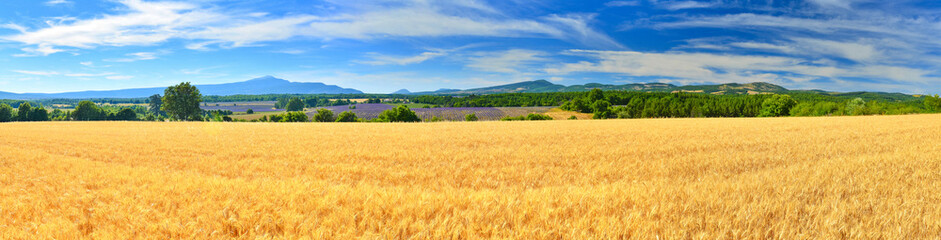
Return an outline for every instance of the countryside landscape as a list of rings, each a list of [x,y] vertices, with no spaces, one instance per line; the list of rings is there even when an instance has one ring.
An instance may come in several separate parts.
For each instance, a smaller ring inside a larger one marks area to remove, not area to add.
[[[794,0],[740,3],[732,1],[318,1],[48,1],[0,2],[0,239],[941,239],[941,95],[941,44],[937,43],[940,5],[919,1]]]

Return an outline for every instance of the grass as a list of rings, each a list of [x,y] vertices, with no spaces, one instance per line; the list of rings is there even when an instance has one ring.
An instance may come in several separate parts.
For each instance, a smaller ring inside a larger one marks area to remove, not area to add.
[[[911,115],[903,116],[743,119],[663,119],[512,122],[374,123],[163,123],[141,122],[49,122],[0,124],[0,239],[145,238],[309,238],[426,239],[465,238],[576,239],[658,238],[665,239],[764,239],[768,238],[809,239],[859,238],[914,239],[938,238],[941,231],[941,146],[941,115]]]

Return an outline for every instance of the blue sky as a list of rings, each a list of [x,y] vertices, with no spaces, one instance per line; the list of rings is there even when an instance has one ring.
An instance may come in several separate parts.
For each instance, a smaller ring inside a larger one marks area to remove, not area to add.
[[[616,84],[643,82],[666,82],[680,85],[764,81],[794,89],[857,90],[921,93],[941,93],[941,1],[877,1],[873,0],[741,1],[629,0],[620,1],[518,0],[483,1],[473,0],[348,0],[238,1],[51,0],[45,1],[3,1],[0,5],[0,92],[55,92],[165,86],[185,81],[203,84],[234,82],[269,75],[300,82],[321,82],[383,94],[404,88],[417,92],[442,88],[469,88],[539,79],[567,85],[594,82]]]

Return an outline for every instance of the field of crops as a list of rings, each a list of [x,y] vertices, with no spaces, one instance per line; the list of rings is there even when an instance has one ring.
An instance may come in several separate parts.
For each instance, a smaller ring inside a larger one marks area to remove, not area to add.
[[[501,238],[528,239],[938,239],[941,233],[941,115],[740,119],[664,119],[501,122],[385,123],[292,123],[35,122],[0,124],[0,239],[126,239],[130,238],[189,239],[321,238],[412,239]]]
[[[229,110],[236,113],[243,113],[250,109],[251,109],[255,112],[264,112],[283,111],[283,109],[274,109],[275,101],[259,101],[257,102],[233,102],[211,103],[205,103],[201,104],[200,108],[204,110]]]
[[[530,113],[544,113],[552,107],[464,107],[462,108],[410,108],[422,119],[426,121],[436,117],[449,121],[464,121],[466,115],[472,113],[476,114],[479,119],[483,121],[498,120],[504,117],[511,116],[519,116],[526,115]],[[383,111],[394,108],[394,106],[385,104],[357,104],[355,109],[349,109],[349,106],[339,106],[323,107],[332,111],[336,114],[345,111],[351,111],[357,114],[358,118],[371,119],[375,118]],[[316,113],[316,109],[310,109],[308,115],[312,116]]]

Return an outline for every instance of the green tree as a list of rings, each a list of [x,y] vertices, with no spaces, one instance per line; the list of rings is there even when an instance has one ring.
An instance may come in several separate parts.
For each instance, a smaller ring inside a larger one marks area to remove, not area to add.
[[[334,119],[334,113],[331,111],[327,109],[323,108],[319,108],[318,110],[317,108],[317,113],[313,116],[312,120],[315,122],[333,122],[337,119]]]
[[[246,112],[246,114],[253,114],[254,113],[253,109],[247,109]]]
[[[865,101],[861,98],[855,98],[847,103],[847,105],[845,109],[845,113],[848,115],[864,115],[865,113]]]
[[[49,117],[48,112],[45,108],[40,107],[36,107],[31,110],[28,116],[29,117],[29,121],[49,121]]]
[[[286,111],[290,112],[297,111],[303,111],[305,106],[305,104],[300,98],[294,97],[288,101],[288,102],[286,106]]]
[[[588,98],[588,103],[591,104],[592,104],[597,101],[604,100],[605,98],[604,94],[602,90],[597,88],[593,88],[589,93]]]
[[[0,104],[0,122],[9,122],[14,120],[13,117],[13,109],[10,105],[3,103],[5,104]]]
[[[28,116],[32,109],[32,108],[28,102],[24,102],[19,105],[17,112],[17,121],[30,121],[29,116]]]
[[[924,100],[924,104],[926,109],[933,112],[936,111],[941,111],[941,96],[940,98],[937,94],[933,96],[930,95],[926,96]]]
[[[467,114],[465,117],[465,121],[478,121],[478,118],[475,113],[470,113],[472,114]]]
[[[307,122],[308,118],[306,114],[302,112],[288,112],[280,116],[280,120],[279,118],[278,122]],[[274,121],[274,117],[272,117],[272,121]]]
[[[102,120],[101,116],[102,114],[102,110],[98,108],[96,104],[90,101],[80,101],[76,107],[74,111],[72,111],[72,118],[77,121],[85,121]]]
[[[400,106],[384,111],[377,116],[377,121],[386,122],[420,122],[421,120],[414,111],[410,110],[406,105],[400,105]]]
[[[188,82],[185,82],[180,84],[168,87],[164,92],[161,110],[167,112],[172,117],[178,120],[200,120],[202,111],[199,106],[202,96],[197,88]]]
[[[355,122],[359,121],[358,118],[354,112],[350,111],[344,111],[339,114],[337,118],[336,122]]]
[[[161,110],[163,103],[161,96],[162,95],[156,94],[154,94],[148,98],[149,103],[148,107],[148,111],[152,114],[157,115],[162,115],[164,114],[162,110]]]
[[[797,105],[797,102],[788,95],[775,94],[768,98],[763,101],[761,105],[761,109],[759,117],[771,117],[790,116],[790,109]]]
[[[124,108],[117,113],[115,117],[115,120],[131,121],[135,121],[138,120],[137,115],[137,113],[132,109],[128,108]]]
[[[599,101],[594,101],[591,106],[591,107],[593,111],[593,118],[596,119],[607,119],[611,115],[611,111],[610,108],[611,104],[608,101],[604,100],[597,100]]]

